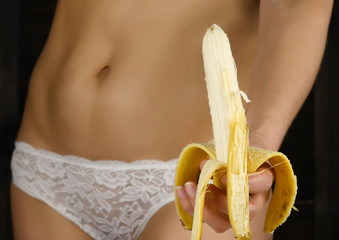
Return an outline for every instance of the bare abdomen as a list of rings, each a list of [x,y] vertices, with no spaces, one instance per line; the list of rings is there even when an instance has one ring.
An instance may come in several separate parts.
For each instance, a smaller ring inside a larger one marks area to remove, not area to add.
[[[144,8],[127,14],[134,9],[128,8],[125,16],[117,11],[118,7],[102,6],[96,5],[96,10],[84,2],[74,16],[67,13],[67,5],[77,1],[61,2],[50,37],[32,77],[25,113],[18,139],[25,140],[36,147],[40,147],[63,154],[71,154],[93,159],[116,159],[130,161],[145,158],[168,159],[177,157],[182,147],[191,142],[207,141],[212,138],[212,133],[204,79],[201,51],[201,41],[206,28],[215,23],[225,27],[227,32],[237,35],[237,30],[233,28],[233,21],[238,21],[239,16],[235,14],[239,9],[230,11],[222,5],[228,2],[220,1],[208,6],[196,5],[188,5],[179,11],[177,7],[171,9],[166,5],[153,6],[152,10]],[[239,72],[250,67],[246,65],[253,50],[246,48],[246,52],[242,54],[241,42],[237,42],[238,48],[234,49],[236,59],[245,59],[246,64],[239,68]],[[246,42],[251,42],[251,34],[246,38]],[[239,28],[239,34],[243,34],[243,29]],[[106,4],[106,0],[99,3]]]

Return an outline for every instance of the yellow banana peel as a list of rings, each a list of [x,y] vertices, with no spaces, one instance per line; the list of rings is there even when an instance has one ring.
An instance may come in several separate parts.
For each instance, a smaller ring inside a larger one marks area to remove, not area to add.
[[[255,172],[263,163],[268,162],[272,165],[275,172],[275,183],[273,195],[267,212],[264,231],[270,234],[286,220],[290,213],[295,200],[297,189],[296,178],[290,163],[286,156],[281,153],[253,147],[249,148],[248,135],[248,127],[241,98],[248,100],[245,94],[239,90],[237,78],[236,68],[227,36],[220,27],[214,24],[207,31],[203,40],[203,55],[207,89],[213,129],[214,140],[207,143],[193,143],[186,146],[182,151],[179,157],[175,180],[175,187],[184,185],[187,181],[198,181],[194,217],[185,212],[176,195],[176,205],[179,216],[185,229],[192,230],[191,240],[201,239],[203,211],[206,190],[213,177],[213,184],[223,191],[227,191],[228,215],[237,239],[250,239],[252,234],[249,225],[249,198],[248,175]],[[199,164],[203,159],[210,159],[200,172]],[[227,189],[221,182],[221,178],[227,173]]]

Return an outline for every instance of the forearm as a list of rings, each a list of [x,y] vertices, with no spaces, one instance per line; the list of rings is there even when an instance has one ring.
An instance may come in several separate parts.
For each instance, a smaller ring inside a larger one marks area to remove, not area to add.
[[[326,40],[328,27],[333,1],[327,0],[283,0],[285,1],[262,0],[260,8],[259,43],[251,81],[249,96],[252,102],[248,106],[247,111],[247,115],[250,131],[250,144],[269,149],[276,150],[279,148],[284,136],[295,116],[301,107],[312,87],[318,71],[324,51]]]

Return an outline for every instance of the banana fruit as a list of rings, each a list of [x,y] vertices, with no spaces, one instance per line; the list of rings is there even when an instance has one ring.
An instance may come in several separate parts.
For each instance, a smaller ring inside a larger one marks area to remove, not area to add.
[[[182,151],[179,157],[175,180],[175,187],[184,185],[187,181],[198,181],[197,193],[193,218],[185,212],[176,196],[176,205],[178,214],[185,229],[192,230],[191,240],[201,239],[203,211],[206,190],[212,178],[213,184],[223,191],[227,191],[227,203],[229,211],[228,215],[237,239],[251,239],[251,234],[249,224],[249,198],[248,175],[255,172],[263,163],[268,162],[274,167],[275,175],[275,184],[272,199],[267,212],[264,232],[271,233],[287,219],[293,207],[297,190],[296,178],[290,163],[286,156],[278,152],[274,152],[258,148],[249,148],[248,135],[248,127],[241,98],[248,100],[245,94],[239,90],[235,63],[232,55],[228,38],[221,28],[214,24],[207,31],[203,40],[203,55],[207,89],[213,129],[214,140],[204,144],[193,143],[186,146]],[[200,172],[199,165],[203,159],[210,159]],[[227,190],[220,180],[227,173]]]

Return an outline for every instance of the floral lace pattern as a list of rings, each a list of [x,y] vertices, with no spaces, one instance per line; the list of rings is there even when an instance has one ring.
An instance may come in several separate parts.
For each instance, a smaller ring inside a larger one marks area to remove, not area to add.
[[[13,153],[11,166],[12,170],[13,183],[30,195],[46,203],[61,214],[75,223],[92,237],[99,240],[110,239],[116,239],[133,240],[138,238],[151,216],[163,206],[174,199],[174,177],[177,160],[173,160],[165,162],[156,160],[142,160],[129,163],[118,161],[105,160],[93,161],[73,156],[64,156],[47,151],[34,148],[25,142],[16,142],[16,148]]]

